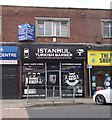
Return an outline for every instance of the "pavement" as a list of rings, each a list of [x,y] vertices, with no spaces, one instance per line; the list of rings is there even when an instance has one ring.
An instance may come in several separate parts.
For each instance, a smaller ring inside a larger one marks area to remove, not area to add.
[[[26,108],[29,109],[27,108],[38,107],[54,106],[66,105],[70,105],[85,104],[94,104],[93,100],[91,99],[93,98],[74,98],[76,99],[71,98],[67,99],[69,98],[62,98],[64,99],[58,98],[54,98],[56,99],[50,98],[46,98],[48,99],[27,99],[29,100],[25,99],[10,99],[0,100],[1,107],[0,112],[1,113],[0,116],[2,118],[28,118],[28,114],[26,110]]]

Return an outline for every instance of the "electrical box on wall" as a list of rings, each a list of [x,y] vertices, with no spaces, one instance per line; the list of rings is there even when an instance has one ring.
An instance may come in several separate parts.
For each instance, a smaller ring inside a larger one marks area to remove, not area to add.
[[[35,37],[34,33],[35,35],[34,29],[34,25],[26,23],[27,24],[24,24],[18,25],[18,41],[34,41],[34,35]]]

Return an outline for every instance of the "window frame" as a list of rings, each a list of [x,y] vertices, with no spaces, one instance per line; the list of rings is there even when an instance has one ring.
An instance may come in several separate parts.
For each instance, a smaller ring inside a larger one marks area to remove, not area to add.
[[[54,18],[40,17],[35,17],[35,27],[36,25],[35,30],[35,37],[57,37],[55,38],[60,37],[63,38],[61,37],[69,38],[70,36],[70,18]],[[45,22],[50,21],[52,22],[52,30],[51,33],[52,31],[52,35],[46,35],[45,33],[45,29],[44,31],[44,35],[38,35],[38,21],[43,21],[44,23],[44,28],[45,26]],[[63,22],[67,22],[68,26],[67,24],[68,27],[67,32],[68,30],[67,34],[69,35],[63,36],[61,34],[61,23]],[[59,22],[59,34],[61,35],[57,35],[55,34],[56,32],[57,26],[55,30],[54,29],[54,25],[56,25],[56,22]]]
[[[111,25],[112,20],[110,19],[102,19],[101,22],[102,34],[102,38],[112,38],[112,23]],[[104,28],[105,30],[104,26],[105,28],[104,23],[105,23],[108,22],[109,24],[109,28],[108,26],[109,31],[108,35],[109,33],[109,36],[106,36],[104,33]]]

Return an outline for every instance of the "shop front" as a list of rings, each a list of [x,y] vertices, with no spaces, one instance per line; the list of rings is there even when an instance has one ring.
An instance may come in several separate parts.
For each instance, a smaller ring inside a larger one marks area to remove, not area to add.
[[[18,97],[18,46],[0,46],[0,64],[1,68],[2,76],[1,75],[2,78],[0,82],[2,86],[1,85],[2,89],[2,99],[17,99]]]
[[[92,66],[91,69],[91,89],[92,95],[93,95],[95,91],[103,89],[106,89],[112,87],[112,70],[111,72],[112,66],[112,51],[110,50],[89,50],[88,53],[88,64]]]
[[[37,44],[32,44],[28,45],[24,44],[22,45],[21,45],[20,49],[21,57],[20,55],[21,60],[22,72],[22,96],[25,97],[26,97],[27,93],[27,85],[29,85],[29,90],[28,92],[30,96],[45,97],[43,98],[52,97],[72,97],[73,93],[72,85],[73,86],[74,86],[77,80],[78,82],[76,86],[76,96],[84,97],[84,63],[86,59],[86,46],[81,45],[75,46],[77,45],[55,45],[41,44],[35,45]]]

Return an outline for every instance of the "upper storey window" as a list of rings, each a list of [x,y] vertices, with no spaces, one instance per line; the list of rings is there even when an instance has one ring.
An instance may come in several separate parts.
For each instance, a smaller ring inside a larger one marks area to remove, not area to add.
[[[102,32],[103,38],[112,38],[112,20],[106,19],[104,20],[102,20]]]
[[[70,35],[70,28],[69,30],[70,26],[70,19],[68,18],[40,18],[36,17],[36,38],[37,36],[50,37],[69,37]]]

